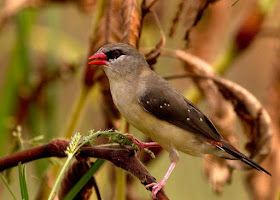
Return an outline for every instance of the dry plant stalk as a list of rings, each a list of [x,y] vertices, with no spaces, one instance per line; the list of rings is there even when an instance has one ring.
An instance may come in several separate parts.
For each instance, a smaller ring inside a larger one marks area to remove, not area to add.
[[[172,24],[170,28],[168,36],[172,38],[174,35],[176,31],[176,29],[178,25],[181,15],[182,15],[185,4],[188,1],[184,0],[181,0],[178,5],[176,13],[174,17],[173,16]]]
[[[263,174],[259,174],[253,171],[249,175],[247,181],[249,186],[252,197],[256,200],[272,200],[279,199],[280,177],[279,164],[280,166],[280,152],[279,148],[280,144],[280,106],[279,102],[280,96],[280,66],[279,51],[277,55],[278,56],[274,67],[271,74],[272,78],[269,89],[267,95],[268,99],[267,100],[267,109],[272,119],[273,134],[272,141],[272,148],[271,152],[268,156],[263,163],[263,167],[270,169],[272,177],[268,178]],[[278,51],[280,50],[278,47]]]
[[[185,22],[185,39],[188,43],[189,39],[189,35],[192,28],[198,23],[202,16],[204,12],[210,3],[217,1],[215,0],[192,0],[187,4],[188,8],[186,14],[187,16],[185,17],[186,21]]]
[[[151,11],[151,13],[153,16],[155,20],[157,26],[160,32],[161,38],[160,40],[152,50],[146,54],[145,53],[145,58],[147,61],[150,67],[152,68],[152,65],[156,63],[159,56],[162,50],[166,43],[166,38],[157,15],[154,11]]]
[[[250,93],[239,85],[230,81],[217,77],[213,77],[212,79],[218,87],[221,92],[225,98],[231,102],[237,115],[238,115],[241,120],[246,135],[249,139],[249,141],[246,145],[246,148],[251,154],[250,158],[254,159],[255,162],[260,163],[267,157],[271,149],[271,145],[272,129],[270,116],[258,100]],[[238,165],[234,168],[241,168],[243,169],[248,167],[244,165]]]
[[[121,0],[105,0],[98,3],[102,4],[98,7],[99,13],[98,20],[93,28],[91,36],[90,45],[88,55],[89,56],[98,50],[98,49],[106,44],[119,42],[122,34],[121,23],[119,23],[121,20],[121,15],[120,11],[121,5]],[[110,91],[109,84],[108,80],[101,69],[102,68],[92,66],[86,63],[86,68],[84,78],[84,83],[86,87],[91,88],[97,81],[101,83],[101,91],[103,95],[104,103],[103,109],[102,109],[105,116],[105,124],[106,128],[112,128],[116,125],[113,123],[114,119],[119,119],[120,115],[113,102]]]
[[[129,44],[137,48],[138,48],[140,35],[141,33],[141,25],[142,17],[140,11],[140,7],[138,1],[139,0],[123,0],[121,8],[122,18],[122,31],[123,29],[122,35],[121,42]]]
[[[233,106],[236,113],[242,121],[242,126],[243,124],[245,134],[249,138],[250,142],[246,145],[247,149],[251,154],[251,158],[253,158],[256,162],[260,163],[270,152],[272,132],[271,125],[271,121],[270,117],[259,101],[249,92],[244,88],[239,85],[228,80],[226,80],[216,76],[209,76],[208,78],[212,80],[216,85],[221,93],[227,100],[231,102]],[[209,69],[211,66],[205,62],[194,56],[186,53],[180,50],[176,50],[175,54],[178,58],[183,60],[189,64],[200,68],[204,68]],[[234,168],[245,169],[244,165],[233,165]]]
[[[178,58],[184,61],[191,66],[195,67],[199,71],[204,71],[205,74],[209,74],[210,76],[201,75],[200,78],[209,79],[213,81],[218,88],[221,93],[227,100],[231,102],[237,115],[241,119],[245,134],[246,134],[250,141],[246,146],[251,155],[250,157],[254,159],[258,164],[269,154],[271,146],[271,138],[272,134],[270,117],[266,111],[255,97],[245,89],[240,86],[239,85],[224,79],[211,75],[211,66],[205,62],[194,56],[185,52],[180,50],[177,50],[172,52],[168,51],[168,54]],[[247,169],[249,168],[241,163],[242,162],[228,161],[226,159],[227,166],[231,168],[238,169]],[[229,176],[229,174],[224,172],[220,175]],[[228,182],[230,179],[228,176]],[[230,140],[232,138],[227,138]]]
[[[99,11],[101,16],[96,16],[99,18],[97,22],[93,28],[92,33],[90,37],[90,42],[88,56],[90,56],[100,48],[106,44],[119,42],[122,34],[121,30],[121,26],[119,22],[121,21],[120,13],[120,9],[121,3],[119,0],[105,0],[101,2],[101,6],[97,9],[103,9]],[[104,75],[101,69],[87,64],[84,80],[85,85],[89,87],[93,86],[93,85],[98,77]]]
[[[196,79],[195,82],[199,88],[203,93],[209,105],[210,117],[213,122],[220,131],[221,135],[232,144],[236,145],[236,139],[234,133],[234,126],[233,128],[234,120],[234,114],[229,103],[225,101],[219,92],[215,84],[210,80],[200,79]],[[205,173],[210,183],[213,190],[217,193],[223,192],[224,186],[225,184],[230,182],[232,174],[232,169],[227,165],[227,161],[224,159],[216,157],[212,155],[206,155],[203,160],[203,164]],[[199,66],[187,64],[185,68],[186,71],[201,75],[213,76],[214,72],[211,66],[206,64]],[[188,56],[183,52],[179,52],[182,54],[178,54],[183,58],[185,58]],[[233,126],[229,126],[230,123]],[[196,63],[197,61],[193,62]]]

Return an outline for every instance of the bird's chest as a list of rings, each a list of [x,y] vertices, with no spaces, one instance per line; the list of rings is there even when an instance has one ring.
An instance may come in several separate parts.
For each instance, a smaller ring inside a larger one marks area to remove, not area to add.
[[[136,128],[148,135],[150,136],[151,131],[152,127],[151,128],[152,124],[150,126],[151,117],[141,106],[138,100],[139,95],[140,95],[139,91],[140,89],[136,84],[130,83],[120,83],[116,84],[111,84],[111,91],[114,103],[122,115],[126,118],[128,122]]]
[[[127,119],[134,118],[133,116],[136,114],[137,116],[139,113],[140,105],[138,105],[137,94],[137,87],[136,85],[129,82],[123,83],[122,81],[120,84],[120,82],[117,84],[110,84],[110,87],[113,100],[116,106],[123,116],[127,118]]]

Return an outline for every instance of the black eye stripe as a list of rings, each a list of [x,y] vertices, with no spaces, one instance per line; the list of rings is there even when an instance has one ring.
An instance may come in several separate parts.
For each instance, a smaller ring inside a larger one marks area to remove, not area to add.
[[[109,59],[116,59],[122,55],[124,55],[124,54],[121,50],[117,49],[110,51],[106,53],[105,53],[109,61]]]

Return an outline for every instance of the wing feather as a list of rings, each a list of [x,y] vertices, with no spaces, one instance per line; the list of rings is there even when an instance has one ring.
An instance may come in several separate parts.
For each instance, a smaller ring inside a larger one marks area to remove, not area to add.
[[[189,101],[177,92],[171,88],[165,90],[159,87],[153,87],[155,88],[150,88],[144,92],[138,100],[144,110],[148,112],[159,119],[164,120],[183,129],[196,134],[201,134],[211,139],[218,141],[220,141],[222,137],[221,136],[211,121],[195,106]]]

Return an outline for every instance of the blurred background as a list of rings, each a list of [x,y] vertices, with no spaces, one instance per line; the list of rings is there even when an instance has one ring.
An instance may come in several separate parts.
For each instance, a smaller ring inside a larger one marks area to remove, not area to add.
[[[87,65],[88,57],[100,47],[97,43],[103,43],[107,33],[122,23],[114,14],[120,11],[121,1],[106,0],[2,0],[0,4],[0,151],[1,157],[26,148],[46,143],[55,138],[70,137],[77,131],[85,135],[92,129],[101,130],[114,127],[119,129],[121,125],[119,116],[111,105],[106,104],[108,96],[102,81],[92,84],[92,77],[102,72],[90,73]],[[280,21],[280,0],[253,0],[243,1],[219,0],[211,3],[200,13],[201,17],[196,25],[192,25],[199,9],[196,3],[208,1],[157,0],[152,8],[157,14],[166,38],[164,49],[183,49],[199,57],[215,67],[214,70],[223,77],[229,79],[250,91],[271,113],[274,127],[279,127],[278,102],[270,99],[279,97],[280,57],[279,51]],[[216,188],[208,181],[204,171],[202,159],[180,154],[180,161],[167,182],[165,190],[170,199],[228,199],[279,199],[279,188],[280,172],[274,170],[280,162],[279,154],[275,148],[280,140],[273,139],[272,154],[262,165],[273,174],[273,178],[258,173],[262,186],[253,186],[248,181],[249,171],[234,171],[229,185]],[[27,181],[30,199],[44,199],[38,193],[43,190],[51,190],[52,179],[45,181],[50,172],[50,166],[59,166],[64,159],[44,159],[27,164]],[[160,32],[152,16],[148,14],[143,21],[139,43],[139,49],[144,53],[153,48],[161,38]],[[114,172],[112,163],[106,162],[98,172],[96,177],[103,199],[114,199],[114,181],[111,176]],[[162,76],[184,74],[184,63],[176,59],[162,54],[153,67]],[[194,97],[191,92],[195,86],[189,79],[177,79],[169,82],[180,92],[191,96],[193,100],[205,113],[209,113],[207,102],[200,97]],[[162,151],[155,160],[149,162],[147,166],[151,174],[159,180],[163,177],[170,163],[167,152]],[[150,194],[137,179],[133,184],[133,194],[128,195],[130,199],[150,199]],[[9,170],[6,174],[13,190],[20,194],[17,170]],[[246,151],[242,145],[247,140],[237,119],[234,127],[240,149]],[[12,199],[6,187],[0,182],[0,199]],[[102,20],[106,13],[112,19],[109,29],[101,28]],[[145,136],[130,126],[130,132],[140,139],[145,140]],[[113,37],[106,42],[114,42]],[[90,199],[96,199],[95,193]],[[100,139],[100,144],[105,139]],[[211,165],[211,160],[207,163]]]

